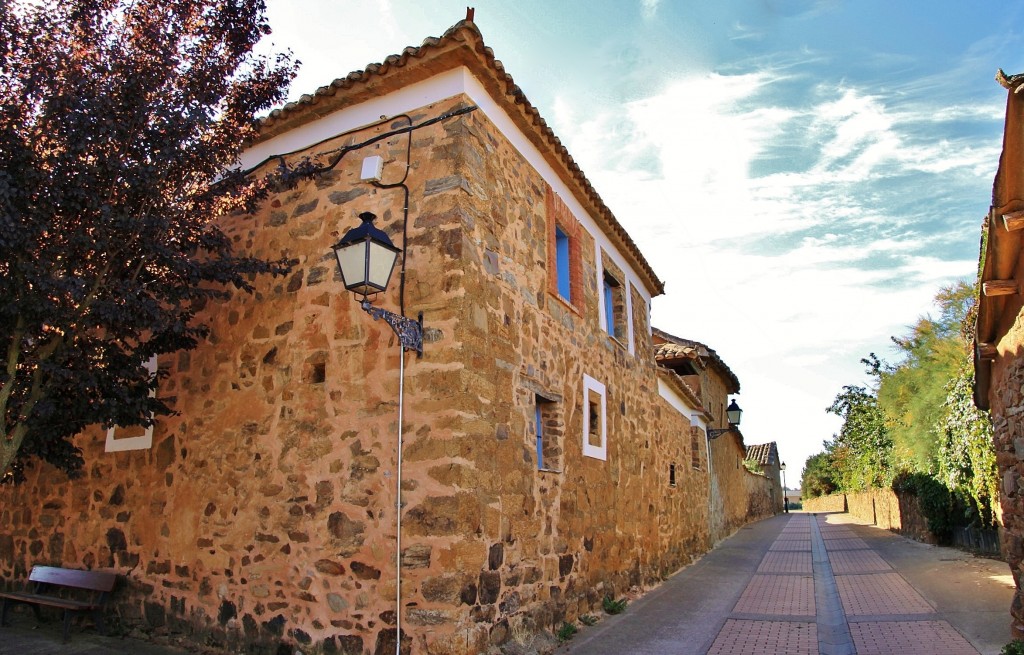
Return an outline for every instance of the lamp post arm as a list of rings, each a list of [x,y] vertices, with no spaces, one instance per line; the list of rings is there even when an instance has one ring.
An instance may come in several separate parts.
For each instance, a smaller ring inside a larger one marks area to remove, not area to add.
[[[376,319],[382,319],[387,322],[397,336],[404,350],[415,350],[421,357],[423,352],[423,341],[422,312],[416,320],[383,309],[372,306],[368,300],[364,299],[361,304],[362,309]]]
[[[731,432],[734,428],[732,426],[722,429],[707,429],[707,435],[709,439],[715,439],[727,433]]]

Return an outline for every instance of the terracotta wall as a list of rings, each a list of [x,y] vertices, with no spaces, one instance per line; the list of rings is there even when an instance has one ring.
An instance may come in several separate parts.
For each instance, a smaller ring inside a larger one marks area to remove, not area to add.
[[[404,171],[405,136],[397,136],[345,158],[331,173],[275,193],[255,217],[234,217],[226,227],[240,249],[270,258],[293,256],[299,263],[288,279],[257,279],[257,292],[205,310],[213,335],[195,351],[161,358],[168,375],[159,393],[175,397],[176,416],[159,422],[151,449],[107,454],[99,432],[81,435],[86,464],[83,478],[69,482],[50,468],[31,469],[26,485],[0,490],[0,574],[10,585],[36,563],[117,570],[124,581],[113,601],[121,625],[187,633],[211,647],[274,654],[283,642],[311,652],[382,653],[395,650],[395,494],[399,348],[388,326],[367,316],[340,286],[330,247],[364,210],[377,213],[379,226],[400,241],[402,194],[358,182],[362,156],[384,155],[386,183]],[[582,234],[583,303],[579,312],[547,292],[546,183],[479,111],[413,132],[406,314],[425,313],[425,357],[406,356],[405,382],[402,559],[403,634],[419,653],[479,653],[488,645],[547,630],[599,606],[602,598],[655,583],[708,548],[708,468],[692,469],[688,421],[660,398],[646,325],[635,326],[637,357],[599,328],[594,241]],[[582,457],[584,373],[606,385],[607,460]],[[559,473],[537,471],[533,427],[537,393],[555,402],[550,434],[561,434]],[[765,514],[757,481],[724,482],[728,526]],[[404,124],[400,121],[342,136],[317,148],[324,153]],[[465,103],[462,97],[411,112],[418,122]],[[398,310],[397,279],[379,304]],[[633,288],[634,314],[645,317]]]

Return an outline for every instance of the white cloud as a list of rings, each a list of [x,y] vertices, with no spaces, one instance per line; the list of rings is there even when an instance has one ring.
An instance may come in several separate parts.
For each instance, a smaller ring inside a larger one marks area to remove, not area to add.
[[[940,188],[989,175],[999,152],[958,136],[947,124],[968,120],[988,120],[988,112],[946,108],[944,115],[923,106],[892,108],[895,103],[851,86],[818,87],[804,104],[785,103],[775,88],[789,78],[764,71],[732,76],[712,74],[675,80],[658,93],[615,110],[588,106],[585,113],[564,97],[557,101],[553,126],[666,284],[666,296],[654,300],[654,324],[668,332],[703,341],[719,352],[742,380],[747,440],[752,444],[784,437],[796,470],[839,427],[838,419],[823,412],[843,385],[865,382],[860,358],[873,351],[891,358],[888,336],[902,334],[918,316],[930,310],[934,294],[942,284],[974,274],[974,260],[945,256],[940,249],[952,240],[976,241],[976,234],[952,235],[933,226],[943,210],[935,204]]]
[[[640,0],[642,17],[646,20],[652,19],[656,16],[661,0]]]

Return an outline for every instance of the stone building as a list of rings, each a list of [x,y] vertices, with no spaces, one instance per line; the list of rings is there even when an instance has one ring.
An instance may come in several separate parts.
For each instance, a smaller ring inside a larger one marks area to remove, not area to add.
[[[777,513],[783,511],[785,495],[782,482],[782,463],[779,456],[776,441],[762,444],[755,444],[747,447],[744,459],[755,464],[759,467],[762,473],[771,483],[771,503]]]
[[[705,430],[695,430],[694,439],[699,434],[710,454],[710,476],[708,492],[709,514],[709,538],[713,544],[728,536],[741,526],[755,519],[775,513],[771,484],[765,477],[756,475],[747,470],[741,462],[747,457],[743,437],[738,425],[727,431],[728,423],[726,413],[729,396],[740,392],[740,384],[737,377],[715,350],[699,342],[678,337],[654,327],[652,334],[656,362],[660,366],[677,375],[688,389],[693,390],[695,406],[702,409],[706,421],[718,436],[710,438]],[[698,452],[698,448],[693,446],[690,451]]]
[[[1003,523],[1002,551],[1013,573],[1016,591],[1011,610],[1011,627],[1014,638],[1024,638],[1024,595],[1021,590],[1021,578],[1024,573],[1024,414],[1024,299],[1021,292],[1024,281],[1021,240],[1024,223],[1024,96],[1020,92],[1024,83],[1024,76],[1007,77],[1000,71],[997,79],[1008,91],[1003,146],[994,183],[991,206],[983,228],[980,270],[981,295],[979,299],[975,338],[975,402],[979,408],[991,410],[998,469],[1002,482],[1000,491]]]
[[[143,434],[83,434],[78,442],[86,462],[85,477],[70,481],[44,466],[28,471],[25,485],[0,490],[0,573],[5,581],[21,580],[35,562],[117,570],[124,580],[112,607],[122,625],[185,633],[208,645],[253,653],[277,653],[283,646],[313,653],[394,653],[397,639],[412,653],[475,653],[545,632],[600,608],[603,599],[655,584],[700,554],[738,522],[732,514],[711,529],[712,491],[725,507],[743,506],[746,521],[771,512],[749,507],[750,484],[723,483],[712,490],[707,428],[723,422],[724,399],[739,383],[715,355],[697,386],[656,362],[648,311],[663,284],[568,153],[483,42],[475,24],[464,20],[445,34],[340,79],[270,115],[242,162],[255,176],[299,168],[316,172],[274,192],[257,214],[229,219],[224,227],[240,249],[272,260],[285,255],[298,261],[289,279],[256,279],[257,292],[204,310],[213,335],[197,349],[156,361],[168,374],[159,388],[179,413]],[[423,312],[424,356],[402,350],[386,323],[372,320],[342,287],[331,247],[368,211],[404,251],[395,281],[373,303],[412,316]],[[739,433],[718,441],[724,449],[743,447]],[[401,488],[401,531],[396,528],[396,486]],[[378,182],[365,181],[367,168],[380,170]]]

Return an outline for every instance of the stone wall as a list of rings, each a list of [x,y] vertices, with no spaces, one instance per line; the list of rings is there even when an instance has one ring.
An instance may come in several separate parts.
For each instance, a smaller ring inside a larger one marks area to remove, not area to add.
[[[711,527],[711,538],[713,543],[717,543],[747,523],[777,514],[780,510],[773,495],[774,485],[767,477],[750,472],[743,464],[745,449],[740,437],[734,433],[727,433],[711,441],[714,473]]]
[[[847,498],[845,494],[834,494],[830,495],[809,498],[805,497],[802,502],[804,512],[847,512],[847,507],[846,502]]]
[[[1011,610],[1012,621],[1011,628],[1014,637],[1024,639],[1024,596],[1019,581],[1024,572],[1024,317],[1024,312],[1008,313],[1004,314],[1014,320],[999,343],[1000,356],[993,362],[990,394],[994,444],[1001,483],[1000,496],[1002,515],[1001,550],[1017,583]]]
[[[850,494],[836,494],[803,500],[803,510],[809,512],[847,512],[862,522],[880,527],[926,543],[936,543],[936,538],[929,530],[917,497],[912,495],[896,493],[890,489],[873,489],[868,491]]]
[[[368,210],[400,246],[402,193],[358,182],[361,158],[377,153],[385,158],[385,184],[405,171],[406,136],[400,134],[346,157],[329,173],[273,194],[256,216],[235,216],[224,225],[239,249],[267,258],[292,257],[299,263],[286,279],[259,278],[255,295],[240,294],[203,312],[213,334],[194,351],[161,358],[161,395],[173,396],[177,415],[159,422],[150,449],[108,454],[98,431],[80,436],[86,467],[82,478],[70,481],[45,466],[32,469],[24,486],[0,489],[0,576],[18,581],[35,562],[116,570],[124,579],[112,606],[122,626],[186,633],[210,647],[273,654],[285,643],[309,653],[393,653],[396,636],[395,495],[400,350],[389,327],[365,314],[340,285],[330,246]],[[549,630],[632,588],[653,585],[708,549],[708,465],[693,469],[689,421],[659,397],[643,296],[631,285],[636,355],[600,328],[595,247],[591,234],[580,232],[581,299],[569,305],[548,292],[548,185],[482,113],[477,111],[412,132],[405,313],[424,312],[426,353],[405,356],[402,493],[402,637],[416,653],[479,653],[516,635]],[[584,374],[604,384],[607,459],[584,457]],[[758,482],[740,475],[721,484],[729,529],[765,513]],[[546,401],[545,431],[556,443],[552,471],[537,471],[534,428],[538,395]],[[315,156],[407,124],[400,118],[319,144]],[[467,103],[459,97],[411,112],[417,122]],[[378,305],[399,309],[398,273]]]

